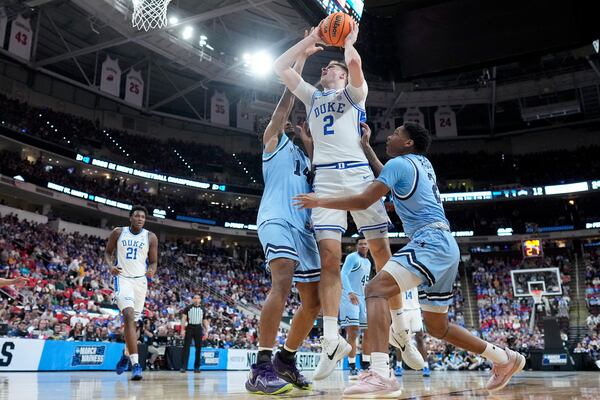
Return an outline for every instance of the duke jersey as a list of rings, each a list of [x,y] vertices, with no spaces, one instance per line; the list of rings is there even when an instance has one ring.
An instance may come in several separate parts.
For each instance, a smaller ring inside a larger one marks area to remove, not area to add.
[[[436,176],[432,166],[428,159],[422,155],[411,154],[396,157],[387,162],[377,180],[386,185],[390,190],[395,210],[402,222],[404,230],[408,237],[412,237],[413,233],[425,226],[437,222],[449,225],[443,207],[439,190],[436,183]]]
[[[149,231],[143,229],[137,234],[132,233],[128,227],[122,227],[122,231],[117,242],[117,266],[121,271],[119,275],[125,277],[136,277],[145,276],[147,269],[147,258],[149,247]]]
[[[319,91],[313,86],[302,80],[293,93],[305,104],[307,117],[314,144],[313,165],[319,165],[350,161],[368,162],[360,143],[362,133],[360,122],[366,121],[365,102],[368,91],[366,81],[361,88],[352,87],[349,83],[344,89]]]
[[[401,308],[406,311],[420,309],[419,296],[417,286],[408,291],[402,293],[402,299],[403,303]]]
[[[310,228],[310,209],[299,209],[292,205],[292,197],[304,193],[310,193],[312,189],[309,183],[310,161],[303,151],[290,140],[287,135],[283,134],[276,149],[271,153],[263,153],[262,165],[264,188],[257,218],[258,227],[268,220],[280,219],[284,220],[299,230],[304,231]]]
[[[344,293],[354,293],[360,296],[364,296],[364,289],[369,280],[371,269],[371,262],[367,257],[363,257],[357,252],[353,252],[347,256],[344,262],[341,273],[342,283]]]

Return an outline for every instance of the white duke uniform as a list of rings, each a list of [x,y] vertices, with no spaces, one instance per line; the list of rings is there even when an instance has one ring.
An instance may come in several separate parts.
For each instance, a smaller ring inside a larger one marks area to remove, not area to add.
[[[114,297],[120,311],[130,307],[134,309],[136,321],[140,318],[143,311],[147,289],[147,280],[146,276],[149,245],[149,231],[143,229],[137,234],[133,234],[128,227],[122,227],[121,233],[117,241],[117,252],[116,265],[120,270],[120,274],[114,277]]]
[[[417,289],[416,287],[406,292],[402,292],[402,296],[403,306],[402,308],[403,312],[402,317],[405,321],[405,326],[409,326],[412,333],[414,333],[423,331],[423,325],[421,311],[421,307],[419,301],[418,287]]]
[[[315,193],[319,196],[337,197],[361,194],[375,179],[361,145],[362,132],[360,122],[366,121],[365,102],[368,91],[366,81],[359,89],[349,84],[344,88],[320,91],[302,79],[298,86],[293,92],[305,105],[307,118],[314,143],[313,163],[316,173],[313,185]],[[360,232],[371,238],[386,237],[389,220],[383,202],[376,202],[367,209],[350,212]],[[319,208],[315,208],[312,214],[314,228],[318,236],[320,231],[335,231],[344,233],[347,227],[347,211]]]

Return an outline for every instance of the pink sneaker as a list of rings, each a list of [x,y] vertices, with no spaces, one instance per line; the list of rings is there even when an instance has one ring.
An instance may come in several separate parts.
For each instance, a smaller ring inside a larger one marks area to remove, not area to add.
[[[397,399],[402,393],[400,386],[395,378],[386,378],[372,371],[368,371],[359,377],[359,382],[355,385],[351,386],[345,390],[343,394],[344,398],[357,398],[361,399],[380,398],[393,398]]]
[[[524,356],[519,353],[506,348],[505,350],[508,356],[508,362],[501,364],[494,364],[492,371],[492,375],[488,381],[486,388],[488,391],[493,392],[503,389],[508,383],[512,376],[519,372],[524,368],[526,360]]]

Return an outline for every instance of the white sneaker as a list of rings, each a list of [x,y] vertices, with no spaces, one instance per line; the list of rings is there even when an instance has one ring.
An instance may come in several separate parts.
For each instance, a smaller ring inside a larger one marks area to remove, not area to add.
[[[389,343],[400,350],[402,354],[402,359],[412,370],[422,370],[426,364],[422,356],[416,347],[412,344],[410,335],[408,329],[406,332],[398,333],[394,331],[393,326],[390,326],[389,339]]]
[[[351,351],[351,347],[344,338],[338,335],[337,339],[332,341],[328,340],[323,337],[321,339],[321,345],[322,349],[319,363],[313,376],[313,380],[321,380],[327,378],[334,370],[338,361],[343,360],[346,355]]]

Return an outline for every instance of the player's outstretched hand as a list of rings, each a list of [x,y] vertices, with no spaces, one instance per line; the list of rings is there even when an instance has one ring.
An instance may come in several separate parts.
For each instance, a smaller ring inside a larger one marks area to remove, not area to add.
[[[371,130],[369,126],[364,122],[360,122],[362,134],[361,137],[361,144],[363,148],[370,146],[370,142]]]
[[[318,206],[318,199],[316,193],[310,193],[306,194],[301,194],[293,197],[294,203],[293,201],[293,206],[299,207],[300,209],[317,208]]]
[[[309,125],[307,121],[305,121],[300,125],[296,125],[296,129],[297,133],[302,140],[312,140],[312,136],[310,130]]]
[[[346,37],[345,41],[345,45],[344,47],[348,46],[352,46],[356,43],[359,32],[359,24],[358,24],[353,20],[350,21],[352,27],[351,31]]]
[[[304,54],[305,57],[308,58],[316,53],[320,51],[323,51],[325,49],[321,46],[317,45],[322,43],[318,42],[317,42],[305,49]],[[304,35],[304,37],[306,37],[313,34],[313,32],[318,28],[312,27],[310,31],[305,30]]]
[[[310,31],[309,35],[307,36],[309,37],[313,40],[315,44],[325,45],[324,39],[322,38],[321,33],[321,24],[323,24],[323,20],[322,20],[317,27],[313,27]]]

